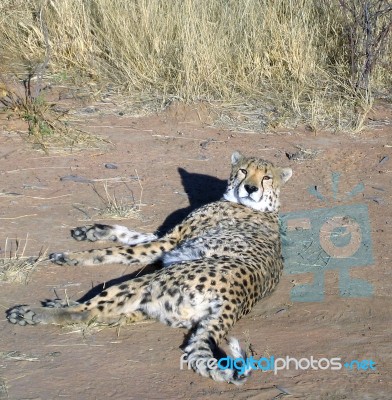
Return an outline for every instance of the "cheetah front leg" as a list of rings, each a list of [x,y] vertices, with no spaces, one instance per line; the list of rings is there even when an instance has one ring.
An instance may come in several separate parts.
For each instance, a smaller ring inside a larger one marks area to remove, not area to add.
[[[146,243],[125,247],[123,246],[111,247],[103,249],[95,249],[77,252],[63,252],[53,253],[49,255],[49,260],[58,265],[65,265],[76,266],[106,264],[117,264],[117,263],[129,265],[136,263],[148,264],[159,260],[164,253],[174,248],[178,241],[170,238],[163,238]]]
[[[115,225],[94,224],[85,226],[77,227],[71,230],[71,236],[78,241],[89,241],[93,242],[98,241],[110,241],[128,245],[133,245],[141,243],[145,243],[157,239],[157,235],[150,233],[146,234],[131,230],[123,226]]]

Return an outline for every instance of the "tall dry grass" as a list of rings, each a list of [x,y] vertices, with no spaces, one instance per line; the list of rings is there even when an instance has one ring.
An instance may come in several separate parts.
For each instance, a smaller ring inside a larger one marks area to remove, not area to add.
[[[262,126],[298,122],[307,123],[311,128],[330,127],[337,129],[351,129],[358,125],[360,105],[367,102],[353,89],[350,79],[349,51],[345,35],[345,21],[338,0],[324,1],[310,0],[24,0],[1,0],[0,5],[0,48],[2,69],[10,71],[33,67],[44,60],[49,48],[50,52],[50,72],[60,77],[81,75],[97,81],[112,81],[134,94],[154,96],[164,99],[175,97],[186,101],[205,100],[217,100],[225,104],[245,105],[256,113]],[[382,59],[373,74],[373,91],[385,91],[392,83],[391,73],[392,45],[387,44]]]

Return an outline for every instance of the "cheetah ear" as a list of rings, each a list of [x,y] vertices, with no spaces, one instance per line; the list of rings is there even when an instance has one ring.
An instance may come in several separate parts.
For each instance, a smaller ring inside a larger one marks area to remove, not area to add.
[[[279,171],[280,177],[283,183],[285,183],[291,178],[292,174],[292,169],[288,167],[284,168],[279,168]]]
[[[240,152],[236,151],[235,150],[232,154],[231,159],[232,165],[235,165],[239,163],[244,157]]]

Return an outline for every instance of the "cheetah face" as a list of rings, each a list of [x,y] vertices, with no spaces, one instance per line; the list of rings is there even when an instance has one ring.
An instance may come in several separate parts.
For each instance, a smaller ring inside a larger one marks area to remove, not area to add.
[[[232,156],[232,170],[227,190],[223,197],[229,201],[241,204],[256,210],[266,212],[271,212],[278,211],[280,204],[279,200],[280,188],[283,184],[289,180],[292,175],[292,168],[282,168],[276,167],[271,163],[262,159],[244,156],[238,152],[234,152]]]

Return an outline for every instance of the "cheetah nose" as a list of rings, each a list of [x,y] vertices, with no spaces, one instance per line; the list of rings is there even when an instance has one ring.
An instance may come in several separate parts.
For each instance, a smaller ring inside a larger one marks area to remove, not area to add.
[[[255,186],[250,185],[246,184],[245,184],[244,187],[246,191],[247,191],[249,195],[257,191],[259,189]]]

